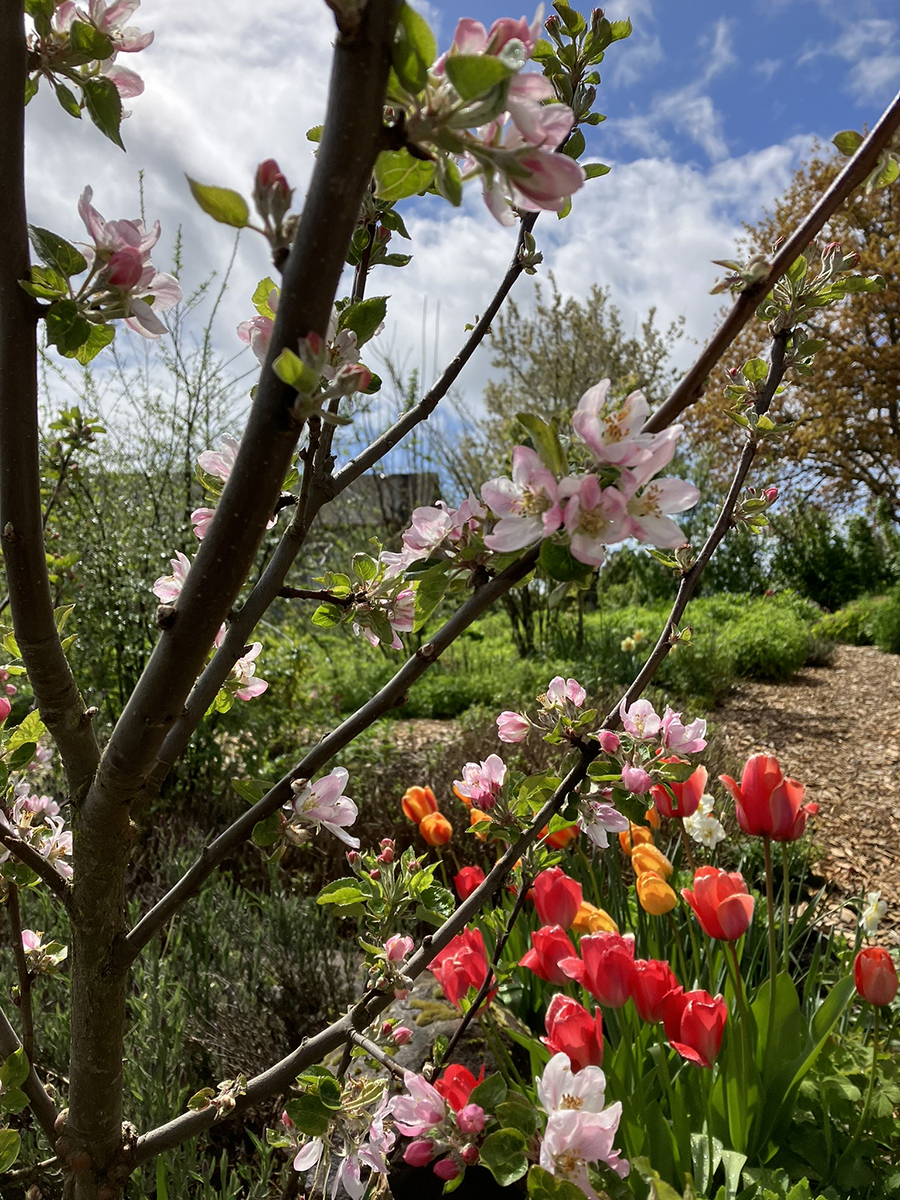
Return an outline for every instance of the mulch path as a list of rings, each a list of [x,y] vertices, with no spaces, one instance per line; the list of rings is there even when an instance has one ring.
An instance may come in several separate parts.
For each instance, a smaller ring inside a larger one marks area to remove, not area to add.
[[[805,668],[787,683],[746,682],[713,713],[716,731],[735,761],[755,752],[775,753],[785,772],[807,785],[806,799],[819,803],[821,809],[812,827],[813,838],[826,854],[817,864],[823,875],[836,885],[839,896],[850,897],[878,890],[890,906],[877,937],[882,944],[900,945],[900,656],[887,655],[872,647],[839,646],[832,667]],[[850,933],[858,917],[848,906],[839,913],[840,924]]]

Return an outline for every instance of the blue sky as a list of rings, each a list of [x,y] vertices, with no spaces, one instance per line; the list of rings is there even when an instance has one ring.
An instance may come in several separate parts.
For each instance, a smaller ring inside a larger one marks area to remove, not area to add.
[[[654,304],[663,323],[684,315],[689,338],[676,349],[676,361],[686,365],[713,327],[721,301],[708,293],[720,271],[709,260],[731,256],[743,221],[754,221],[782,190],[816,137],[826,142],[837,130],[873,123],[900,84],[900,20],[894,0],[765,0],[725,1],[615,0],[605,9],[611,18],[632,17],[635,34],[609,49],[597,103],[609,120],[588,133],[587,157],[608,162],[614,169],[576,195],[573,214],[562,223],[549,213],[536,225],[537,240],[563,291],[582,297],[594,283],[607,285],[629,324],[636,327]],[[189,197],[183,174],[249,192],[256,162],[275,156],[301,198],[311,173],[312,153],[303,131],[322,120],[333,22],[323,0],[143,0],[132,20],[157,34],[153,46],[128,61],[146,79],[146,92],[129,103],[133,113],[125,125],[126,157],[85,122],[80,127],[58,109],[44,89],[29,107],[29,199],[32,220],[75,240],[82,235],[75,207],[84,184],[92,183],[96,208],[107,218],[137,215],[137,171],[143,169],[148,218],[163,221],[160,269],[179,225],[185,234],[187,287],[226,263],[232,234],[204,218]],[[482,311],[509,259],[514,237],[487,214],[476,185],[456,211],[434,198],[410,205],[411,267],[373,276],[369,292],[391,294],[388,325],[378,345],[407,367],[452,357],[472,316]],[[233,328],[252,313],[249,298],[257,281],[272,270],[261,238],[243,238],[216,339],[225,355],[239,349]],[[459,16],[520,16],[522,3],[441,4],[420,0],[445,49]],[[459,391],[476,402],[490,371],[489,355],[483,351],[462,378]],[[533,295],[533,282],[522,280],[515,295],[526,306]],[[421,335],[426,296],[429,302],[425,355]]]

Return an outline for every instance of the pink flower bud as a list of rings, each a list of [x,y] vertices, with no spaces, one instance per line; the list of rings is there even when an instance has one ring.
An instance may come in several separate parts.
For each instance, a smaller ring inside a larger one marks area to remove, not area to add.
[[[17,694],[17,687],[11,684],[7,684],[4,689],[7,696],[12,696]]]
[[[114,287],[124,290],[128,290],[136,286],[140,280],[144,269],[143,259],[141,253],[137,248],[130,246],[125,246],[114,253],[110,259],[106,271],[106,277],[109,284]]]
[[[382,853],[377,856],[377,861],[386,864],[391,864],[394,860],[394,849],[389,847],[382,851]]]
[[[387,1037],[391,1035],[393,1029],[393,1025],[391,1021],[386,1021],[382,1024],[381,1031],[382,1036]]]
[[[414,941],[410,936],[395,934],[387,940],[384,947],[386,956],[388,961],[395,962],[402,961],[414,948]]]
[[[357,850],[349,850],[346,855],[348,863],[353,866],[360,860],[361,856]]]
[[[430,1139],[417,1139],[409,1144],[405,1150],[403,1156],[404,1162],[415,1167],[423,1167],[430,1162],[434,1148],[434,1141]]]
[[[472,1144],[468,1144],[461,1150],[461,1155],[467,1166],[474,1166],[478,1161],[480,1156],[478,1148]]]
[[[632,794],[641,795],[649,791],[652,783],[651,777],[643,768],[629,764],[624,764],[622,772],[622,780],[624,785]]]
[[[382,848],[392,847],[393,849],[394,845],[394,840],[390,838],[382,838],[379,843]]]
[[[290,200],[291,190],[275,159],[269,159],[259,164],[256,174],[256,189],[261,192],[272,190],[283,199]]]
[[[413,1033],[408,1027],[400,1026],[393,1030],[392,1039],[397,1046],[401,1046],[405,1045],[412,1039]]]
[[[605,754],[616,754],[619,750],[621,746],[621,741],[617,734],[608,730],[601,730],[598,736],[599,743]]]
[[[294,1123],[289,1116],[286,1110],[281,1113],[281,1120],[284,1125],[288,1128],[292,1128]]]
[[[779,489],[773,486],[765,489],[765,495],[767,500],[770,504],[775,502],[779,494]]]
[[[485,1122],[484,1110],[478,1104],[468,1104],[457,1113],[457,1123],[460,1130],[466,1134],[474,1134],[479,1133],[483,1130]]]
[[[530,729],[530,721],[519,713],[508,711],[503,711],[496,720],[499,739],[507,743],[517,743],[524,740]]]
[[[443,1180],[448,1181],[455,1179],[460,1173],[460,1169],[456,1162],[451,1158],[445,1158],[434,1164],[433,1170],[436,1175]]]
[[[369,877],[376,881],[380,880],[381,876],[381,871],[377,868],[376,868],[369,871]]]
[[[4,697],[0,697],[0,724],[3,724],[10,714],[11,706],[9,700]]]

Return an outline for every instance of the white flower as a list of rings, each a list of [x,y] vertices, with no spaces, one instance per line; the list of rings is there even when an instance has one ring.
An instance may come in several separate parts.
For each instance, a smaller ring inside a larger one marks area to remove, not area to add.
[[[292,785],[294,799],[289,806],[300,821],[323,826],[350,847],[356,849],[360,844],[360,840],[346,833],[344,827],[351,826],[358,817],[358,807],[349,797],[341,794],[348,778],[348,772],[344,767],[335,768],[327,775],[312,784],[307,781],[295,781]]]
[[[713,814],[713,797],[705,793],[701,798],[696,812],[691,816],[684,819],[684,827],[692,839],[711,850],[727,837],[723,826]]]
[[[880,923],[887,911],[888,906],[886,901],[881,900],[880,890],[867,893],[867,904],[861,913],[860,924],[865,936],[871,937],[876,934]]]

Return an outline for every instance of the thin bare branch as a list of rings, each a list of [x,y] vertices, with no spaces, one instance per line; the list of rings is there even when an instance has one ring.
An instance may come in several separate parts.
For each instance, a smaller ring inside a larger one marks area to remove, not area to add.
[[[453,641],[496,601],[534,568],[538,553],[536,547],[524,554],[499,575],[484,582],[430,640],[412,655],[389,682],[364,705],[329,734],[263,797],[209,845],[181,879],[138,923],[120,943],[115,958],[118,968],[128,965],[147,943],[200,887],[205,880],[233,849],[249,838],[255,825],[290,800],[292,780],[310,778],[364,730],[403,700],[408,689],[440,656]]]
[[[900,93],[898,93],[860,147],[800,224],[777,251],[765,277],[740,294],[718,330],[690,369],[659,409],[649,417],[643,428],[644,432],[657,432],[667,427],[686,409],[702,396],[710,373],[742,329],[752,317],[760,300],[766,295],[817,235],[837,209],[873,170],[882,152],[900,127]]]
[[[29,1062],[33,1061],[34,1051],[34,1026],[32,996],[32,978],[25,955],[22,937],[22,926],[17,884],[10,883],[8,888],[7,903],[13,952],[15,960],[19,985],[18,1007],[20,1012],[22,1028],[22,1045]]]
[[[403,1079],[403,1070],[379,1047],[368,1038],[357,1032],[352,1032],[351,1037],[352,1042],[364,1049],[366,1053],[388,1070],[396,1078]]]

